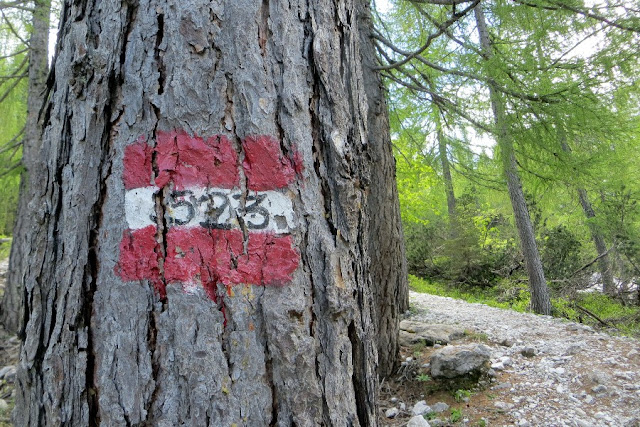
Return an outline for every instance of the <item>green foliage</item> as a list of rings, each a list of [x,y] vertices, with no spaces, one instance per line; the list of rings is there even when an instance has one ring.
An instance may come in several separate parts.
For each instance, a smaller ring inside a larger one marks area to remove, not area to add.
[[[471,396],[471,391],[463,389],[457,389],[453,394],[453,396],[456,402],[460,403],[470,398]]]
[[[584,264],[584,258],[582,254],[582,244],[574,234],[565,225],[558,225],[550,229],[543,229],[540,241],[540,250],[546,278],[549,279],[558,279],[570,277],[575,272]]]
[[[488,342],[489,339],[487,334],[486,333],[478,332],[467,330],[465,330],[464,333],[467,338],[473,341],[480,342]]]
[[[12,234],[19,190],[20,161],[22,153],[20,143],[26,118],[27,79],[26,77],[28,62],[26,47],[16,35],[17,33],[24,40],[28,39],[28,24],[30,15],[19,10],[10,10],[3,14],[3,20],[0,26],[0,162],[0,222],[0,235],[7,235]]]
[[[640,276],[640,170],[636,163],[640,145],[640,84],[639,80],[640,32],[637,8],[622,15],[619,9],[604,4],[594,13],[578,1],[573,7],[586,13],[559,7],[543,8],[500,0],[482,4],[492,45],[492,55],[482,55],[473,11],[457,4],[457,20],[452,24],[453,7],[419,2],[395,1],[393,10],[380,25],[379,49],[388,79],[392,134],[398,165],[398,182],[410,272],[445,287],[445,292],[519,310],[528,310],[529,300],[525,270],[501,165],[504,153],[493,147],[496,137],[488,90],[491,85],[505,105],[505,124],[514,149],[547,280],[552,284],[556,310],[574,316],[570,306],[558,303],[560,297],[572,302],[577,289],[587,287],[586,279],[599,268],[597,263],[574,274],[598,256],[593,243],[592,233],[601,233],[611,253],[614,277],[626,283]],[[587,215],[577,193],[586,194],[594,212]],[[446,204],[452,187],[456,201],[455,210]],[[613,27],[607,21],[622,24]],[[445,172],[449,164],[451,178]]]
[[[8,241],[0,241],[0,261],[5,259],[9,257],[10,253],[11,246],[11,242],[10,240]],[[0,239],[8,239],[7,237],[0,235]]]
[[[416,380],[420,382],[427,382],[431,380],[431,378],[429,375],[425,374],[420,374],[416,376]]]
[[[456,423],[462,420],[463,416],[462,412],[460,409],[454,408],[452,409],[451,410],[451,414],[449,419],[451,423]]]

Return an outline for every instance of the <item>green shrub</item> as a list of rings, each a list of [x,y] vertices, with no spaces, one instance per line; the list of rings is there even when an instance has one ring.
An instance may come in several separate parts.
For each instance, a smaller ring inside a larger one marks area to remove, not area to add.
[[[542,263],[544,268],[545,276],[548,280],[553,279],[559,279],[571,277],[584,263],[582,253],[582,245],[578,239],[568,228],[563,225],[559,225],[550,229],[544,229],[541,234],[540,245],[540,254]]]

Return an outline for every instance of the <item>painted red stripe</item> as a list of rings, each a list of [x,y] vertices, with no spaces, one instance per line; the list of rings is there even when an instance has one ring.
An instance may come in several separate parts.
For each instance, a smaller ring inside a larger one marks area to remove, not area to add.
[[[208,284],[223,283],[227,285],[248,284],[270,286],[279,286],[290,282],[299,262],[299,255],[293,247],[292,236],[276,236],[270,233],[250,233],[247,250],[247,254],[243,254],[243,239],[242,232],[238,230],[225,230],[197,228],[174,227],[169,230],[167,237],[168,245],[164,268],[166,282],[179,282],[186,283],[199,280],[206,288]]]
[[[238,157],[229,140],[223,135],[218,135],[206,139],[196,136],[191,136],[183,131],[172,131],[170,132],[158,132],[156,149],[159,174],[155,181],[158,187],[164,187],[169,181],[173,181],[176,189],[181,190],[189,186],[232,188],[239,185],[238,165]]]
[[[164,280],[168,283],[200,283],[209,292],[215,292],[216,284],[221,283],[226,285],[249,284],[265,286],[281,286],[290,282],[299,262],[299,254],[293,246],[292,236],[276,236],[270,233],[255,232],[250,234],[246,254],[243,253],[243,236],[241,231],[182,227],[173,227],[167,233],[167,253],[164,262]],[[125,281],[150,280],[163,296],[167,295],[160,279],[160,249],[156,239],[156,226],[149,226],[138,230],[125,230],[120,245],[120,257],[116,269],[117,274]]]
[[[134,188],[145,187],[152,185],[152,158],[153,148],[143,141],[126,146],[124,154],[124,169],[123,180],[125,189],[129,190]]]
[[[161,278],[159,265],[160,255],[160,249],[156,239],[156,226],[149,226],[144,228],[135,230],[124,230],[120,245],[120,252],[119,261],[116,267],[116,273],[125,281],[131,281],[148,280],[152,282],[163,298],[166,294]]]
[[[157,144],[155,148],[158,173],[154,184],[162,188],[172,180],[176,189],[181,190],[189,186],[231,188],[239,186],[238,163],[238,156],[228,138],[223,135],[217,135],[206,139],[196,136],[191,136],[183,131],[161,132],[157,133]],[[245,158],[242,165],[247,177],[248,189],[256,191],[272,190],[285,187],[294,181],[301,168],[295,155],[293,160],[283,155],[279,142],[274,138],[262,135],[245,138],[242,143],[245,154]],[[152,185],[152,156],[154,148],[141,141],[125,147],[123,182],[127,190]]]
[[[262,135],[263,136],[253,136],[245,138],[242,143],[245,156],[243,163],[243,167],[247,178],[247,185],[250,190],[259,191],[272,190],[285,187],[294,181],[296,177],[296,169],[293,161],[287,157],[283,155],[279,142],[275,139],[271,137]]]

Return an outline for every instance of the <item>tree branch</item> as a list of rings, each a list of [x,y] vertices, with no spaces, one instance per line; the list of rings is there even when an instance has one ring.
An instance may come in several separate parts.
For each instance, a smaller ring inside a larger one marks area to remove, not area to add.
[[[2,9],[0,9],[0,14],[2,14],[2,16],[12,34],[22,42],[25,46],[29,46],[29,42],[21,37],[20,34],[16,31],[14,27],[10,21],[7,17]]]
[[[0,150],[0,154],[1,154],[14,148],[19,147],[22,143],[22,139],[18,139],[23,135],[25,131],[25,127],[23,126],[21,130],[3,147]]]
[[[474,0],[409,0],[410,3],[419,4],[443,5],[450,5],[450,6],[468,3]]]
[[[561,2],[562,1],[546,0],[554,6],[547,6],[539,5],[521,0],[513,0],[517,3],[532,7],[536,7],[551,10],[558,10],[560,9],[570,11],[597,21],[604,23],[608,25],[622,30],[640,33],[640,26],[630,26],[611,19],[605,16],[594,13],[586,9],[580,8]]]
[[[30,49],[26,48],[24,49],[23,49],[5,56],[0,56],[0,60],[9,58],[17,56],[28,51]]]
[[[473,0],[473,3],[458,14],[454,14],[451,18],[443,23],[443,28],[439,28],[437,32],[431,34],[427,37],[427,41],[416,51],[407,55],[404,59],[388,65],[373,68],[377,70],[389,70],[404,65],[417,55],[419,55],[427,49],[435,39],[444,33],[444,29],[452,25],[474,8],[481,0]],[[375,33],[374,37],[378,35]]]

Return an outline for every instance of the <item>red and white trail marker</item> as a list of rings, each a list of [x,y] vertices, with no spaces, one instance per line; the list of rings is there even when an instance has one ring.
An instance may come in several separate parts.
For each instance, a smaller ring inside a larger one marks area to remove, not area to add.
[[[245,158],[241,166],[236,152],[226,136],[215,136],[207,139],[191,136],[181,131],[158,133],[155,148],[142,141],[126,146],[124,159],[125,211],[128,228],[123,234],[116,273],[125,281],[151,280],[164,297],[164,283],[180,283],[188,290],[201,284],[213,300],[218,282],[226,285],[245,284],[273,286],[288,284],[301,259],[290,234],[295,225],[293,207],[287,189],[300,171],[296,162],[283,156],[278,141],[268,136],[247,137],[242,143]],[[166,236],[166,254],[161,250],[157,234],[156,197],[166,186],[169,190],[164,193]],[[241,193],[239,167],[243,169],[246,179],[247,195]],[[248,230],[248,240],[245,245],[243,229]],[[154,161],[159,172],[154,178],[153,169]]]

